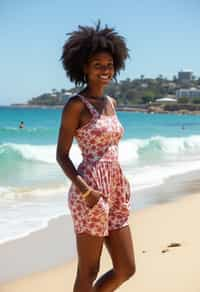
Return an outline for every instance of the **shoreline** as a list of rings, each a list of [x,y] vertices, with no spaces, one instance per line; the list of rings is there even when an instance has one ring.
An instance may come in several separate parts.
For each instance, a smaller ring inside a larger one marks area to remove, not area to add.
[[[134,291],[147,292],[194,292],[199,291],[200,287],[199,278],[199,271],[200,265],[198,259],[198,252],[200,241],[200,236],[196,229],[196,223],[200,218],[199,210],[200,196],[200,192],[195,195],[189,194],[185,197],[169,203],[154,206],[133,212],[130,217],[130,226],[134,240],[135,251],[137,270],[136,275],[122,286],[118,291],[130,292]],[[50,267],[44,271],[38,270],[34,273],[0,285],[0,292],[31,292],[35,291],[39,292],[46,291],[50,292],[57,291],[61,292],[68,291],[72,291],[72,288],[76,270],[77,258],[67,263],[59,264],[54,267]],[[107,252],[104,247],[101,263],[100,275],[111,267],[111,262]],[[55,241],[55,250],[59,250],[58,240]],[[16,261],[12,263],[16,268],[20,268]],[[21,260],[26,256],[21,252]],[[45,254],[41,260],[46,260]]]
[[[75,256],[75,242],[74,233],[71,216],[67,215],[62,215],[49,221],[47,227],[34,231],[25,236],[14,239],[0,244],[0,260],[4,267],[0,272],[0,289],[2,283],[15,280],[22,277],[29,275],[35,272],[41,272],[54,267],[57,265],[61,265],[72,260]],[[54,244],[56,244],[56,252],[55,249]]]
[[[33,232],[26,236],[17,238],[17,239],[5,242],[0,245],[0,258],[2,263],[4,263],[4,269],[0,274],[0,284],[17,280],[24,277],[28,277],[33,273],[40,272],[42,273],[50,269],[54,269],[56,266],[60,266],[73,259],[76,255],[75,244],[75,240],[71,216],[67,215],[61,215],[60,217],[50,220],[47,227]],[[178,206],[181,200],[189,200],[200,193],[200,188],[199,171],[193,171],[189,173],[171,177],[165,180],[163,184],[158,186],[138,191],[132,194],[132,200],[133,200],[131,212],[133,217],[134,214],[147,213],[152,209],[156,209],[169,204],[174,204]],[[140,202],[144,202],[146,199],[146,205],[142,206]],[[15,263],[13,266],[13,258],[15,258]],[[136,204],[139,208],[134,208]],[[20,266],[16,264],[20,262]]]
[[[140,190],[136,192],[137,194],[134,199],[134,193],[133,196],[134,200],[132,205],[134,210],[134,201],[137,206],[137,210],[142,210],[154,206],[168,203],[173,202],[182,198],[186,197],[192,193],[194,195],[200,192],[200,180],[199,178],[200,170],[193,170],[186,173],[173,175],[167,178],[159,185],[154,186]]]
[[[145,104],[140,106],[139,105],[131,106],[125,105],[121,106],[117,106],[116,111],[123,112],[123,111],[127,112],[131,112],[153,114],[173,114],[192,115],[200,115],[200,110],[190,110],[188,106],[188,109],[187,106],[178,110],[164,110],[161,105],[163,104],[159,105],[150,106]],[[63,109],[64,105],[56,105],[52,106],[46,105],[35,105],[21,104],[18,104],[14,105],[0,105],[0,108],[6,108],[25,109]]]

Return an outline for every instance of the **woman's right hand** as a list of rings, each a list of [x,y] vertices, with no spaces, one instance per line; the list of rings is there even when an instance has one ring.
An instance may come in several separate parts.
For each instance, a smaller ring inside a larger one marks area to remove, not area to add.
[[[102,195],[102,193],[98,191],[92,189],[88,196],[85,198],[86,204],[88,208],[92,208],[97,204],[99,200]]]

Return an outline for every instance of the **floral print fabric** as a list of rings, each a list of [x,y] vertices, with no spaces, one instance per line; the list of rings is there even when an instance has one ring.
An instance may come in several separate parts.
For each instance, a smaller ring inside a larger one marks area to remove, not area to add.
[[[118,161],[118,144],[124,132],[123,128],[118,119],[116,113],[111,116],[100,115],[94,107],[85,97],[79,95],[82,101],[88,108],[92,116],[91,120],[85,125],[78,129],[75,136],[82,153],[83,159],[78,168],[78,173],[83,177],[87,184],[96,190],[99,190],[103,195],[95,205],[95,206],[91,208],[87,207],[86,203],[81,194],[74,184],[71,184],[68,196],[68,201],[74,224],[75,231],[78,233],[85,233],[100,237],[109,235],[109,231],[118,229],[128,224],[128,219],[130,207],[130,187],[129,183],[123,174],[122,170]]]

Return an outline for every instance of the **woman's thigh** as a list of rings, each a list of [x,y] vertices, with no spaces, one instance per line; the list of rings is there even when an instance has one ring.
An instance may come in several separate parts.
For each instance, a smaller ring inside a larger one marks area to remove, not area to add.
[[[78,266],[79,272],[86,273],[90,272],[94,270],[98,270],[101,256],[104,239],[104,237],[93,236],[88,234],[82,233],[84,234],[76,234],[76,241],[78,257]]]
[[[134,253],[133,242],[130,229],[128,225],[122,228],[115,230],[109,232],[109,236],[105,237],[105,243],[111,257],[114,269],[118,271],[135,270],[135,258]]]

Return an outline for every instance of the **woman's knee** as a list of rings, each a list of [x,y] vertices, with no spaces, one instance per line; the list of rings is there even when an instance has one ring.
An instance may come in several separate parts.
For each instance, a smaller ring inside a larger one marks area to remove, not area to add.
[[[99,270],[99,266],[100,265],[89,268],[89,272],[90,280],[91,278],[93,282],[97,277]]]
[[[83,267],[79,267],[78,272],[78,277],[79,279],[86,280],[86,279],[92,282],[95,280],[99,271],[99,265],[95,265],[93,266]]]
[[[136,272],[136,268],[135,264],[130,264],[124,267],[120,267],[120,269],[116,269],[115,271],[121,283],[122,282],[123,282],[127,280],[133,276]]]
[[[125,274],[127,278],[128,279],[133,276],[136,272],[136,268],[135,264],[130,265],[128,268],[125,269]]]

